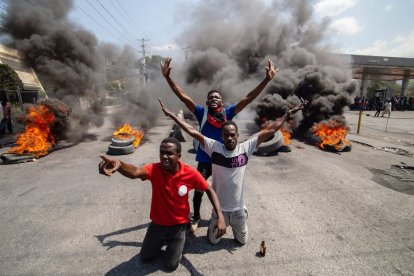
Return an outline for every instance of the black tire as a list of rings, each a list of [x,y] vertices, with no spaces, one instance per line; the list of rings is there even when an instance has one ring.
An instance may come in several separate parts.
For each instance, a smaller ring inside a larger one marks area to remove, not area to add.
[[[124,155],[133,153],[135,150],[135,148],[132,144],[127,146],[122,147],[111,145],[108,146],[108,149],[107,154],[110,155]]]
[[[274,136],[270,139],[260,144],[258,148],[254,153],[260,155],[265,155],[276,151],[284,145],[284,140],[283,135],[281,131],[277,131]],[[258,136],[258,132],[250,137],[251,138]]]
[[[126,139],[121,139],[113,137],[112,138],[112,143],[111,145],[119,147],[125,147],[130,145],[134,142],[136,138],[134,137],[133,137]]]
[[[350,152],[352,149],[352,145],[348,145],[344,147],[343,152]]]

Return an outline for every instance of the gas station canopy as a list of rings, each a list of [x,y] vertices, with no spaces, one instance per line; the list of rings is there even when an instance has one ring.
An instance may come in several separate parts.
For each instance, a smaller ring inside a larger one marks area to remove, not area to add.
[[[351,60],[352,74],[354,79],[365,79],[374,80],[393,81],[407,79],[414,79],[414,58],[390,57],[376,56],[354,55],[349,55]]]

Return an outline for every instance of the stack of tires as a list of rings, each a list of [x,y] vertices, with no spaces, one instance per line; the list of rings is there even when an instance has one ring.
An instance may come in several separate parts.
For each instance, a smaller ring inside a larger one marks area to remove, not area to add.
[[[115,137],[112,137],[112,142],[108,147],[107,155],[124,155],[133,153],[135,150],[133,143],[135,141],[135,137],[134,136],[123,139]]]

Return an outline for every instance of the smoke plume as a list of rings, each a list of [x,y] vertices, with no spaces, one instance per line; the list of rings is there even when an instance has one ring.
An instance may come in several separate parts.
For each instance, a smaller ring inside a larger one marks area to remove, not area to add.
[[[117,79],[125,80],[130,69],[134,67],[137,57],[130,47],[121,47],[110,44],[99,43],[94,34],[93,34],[69,20],[68,15],[74,4],[73,0],[32,0],[28,1],[18,0],[6,1],[6,11],[2,16],[1,36],[6,37],[8,46],[18,49],[23,56],[25,62],[35,70],[47,93],[48,97],[57,99],[70,106],[72,111],[69,119],[72,127],[66,130],[65,137],[72,141],[81,141],[88,130],[92,126],[99,126],[103,124],[103,106],[100,100],[106,97],[105,84]],[[124,98],[124,109],[112,117],[116,128],[124,123],[131,123],[135,126],[143,124],[147,127],[154,123],[154,114],[145,110],[151,107],[146,96],[146,92],[141,90],[137,84],[128,82],[124,85],[129,92]],[[142,123],[136,118],[142,116]],[[111,61],[118,61],[112,65]]]
[[[340,115],[351,102],[351,96],[356,89],[356,84],[351,79],[350,71],[332,55],[327,53],[332,51],[326,43],[328,19],[318,22],[313,18],[311,1],[273,1],[271,5],[264,1],[229,1],[207,0],[192,7],[189,27],[182,34],[179,39],[181,45],[188,45],[190,49],[190,56],[186,69],[186,81],[198,92],[196,96],[199,101],[204,102],[208,90],[217,89],[223,93],[226,101],[237,102],[256,86],[264,77],[268,59],[271,59],[280,70],[273,81],[268,85],[257,106],[256,111],[259,117],[258,124],[263,118],[272,119],[282,114],[294,105],[300,103],[300,96],[309,102],[302,115],[296,118],[296,127],[301,131],[306,131],[315,123],[335,115]]]

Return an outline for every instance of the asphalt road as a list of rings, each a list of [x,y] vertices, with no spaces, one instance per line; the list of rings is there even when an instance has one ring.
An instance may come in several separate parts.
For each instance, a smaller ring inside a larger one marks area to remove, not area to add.
[[[209,245],[205,236],[211,206],[205,196],[202,206],[202,225],[194,236],[189,236],[183,258],[179,267],[172,275],[414,275],[414,157],[414,112],[394,112],[386,127],[386,119],[363,115],[360,133],[356,133],[358,112],[347,112],[346,117],[351,129],[348,137],[353,143],[352,152],[334,153],[323,151],[311,144],[293,140],[290,152],[280,152],[276,155],[264,157],[255,156],[250,159],[247,170],[245,195],[249,212],[249,242],[241,248],[233,240],[232,234],[229,230],[220,245]],[[87,141],[70,147],[62,146],[34,162],[11,165],[0,165],[1,178],[0,183],[0,275],[132,275],[163,274],[160,260],[147,264],[140,264],[139,253],[149,220],[151,188],[149,183],[125,178],[117,174],[109,178],[98,174],[99,154],[106,152],[113,127],[108,124],[91,131]],[[161,140],[168,134],[173,122],[161,119],[158,126],[146,133],[146,142],[133,154],[120,157],[125,161],[138,165],[158,161],[158,147]],[[184,142],[182,161],[195,165],[194,154],[190,152],[191,142]],[[266,257],[258,257],[259,245],[262,240],[267,243]],[[243,126],[244,121],[240,121],[242,137],[246,137]]]

